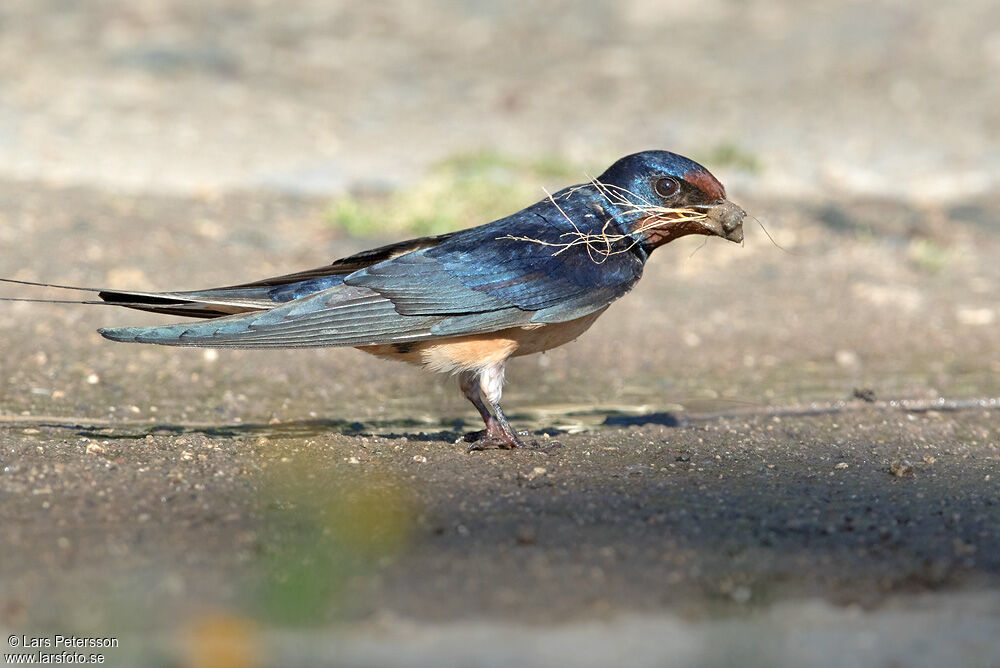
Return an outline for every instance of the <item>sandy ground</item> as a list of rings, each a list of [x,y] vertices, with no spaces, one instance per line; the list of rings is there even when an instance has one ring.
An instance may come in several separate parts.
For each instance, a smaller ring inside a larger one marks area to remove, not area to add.
[[[929,4],[679,3],[633,2],[620,14],[597,2],[528,12],[476,2],[357,9],[354,3],[276,4],[7,2],[0,18],[0,277],[153,289],[229,284],[316,265],[388,239],[347,239],[327,224],[328,195],[344,188],[403,185],[437,157],[490,144],[517,153],[550,152],[594,163],[648,145],[706,154],[733,144],[760,164],[719,168],[733,198],[765,222],[787,253],[750,226],[746,245],[682,240],[656,252],[641,283],[574,345],[512,363],[504,403],[513,422],[563,446],[553,452],[466,452],[457,440],[477,419],[452,381],[346,350],[270,352],[181,350],[110,344],[93,332],[97,327],[152,322],[156,317],[95,307],[7,304],[0,308],[0,631],[41,636],[64,633],[121,637],[106,658],[117,665],[761,665],[1000,665],[1000,264],[997,39],[994,2],[966,2],[956,12]]]
[[[470,646],[454,638],[484,638],[484,665],[504,665],[509,632],[524,623],[529,644],[514,653],[529,665],[544,665],[564,640],[585,659],[592,651],[570,639],[580,633],[604,653],[618,623],[637,637],[678,638],[679,664],[720,663],[758,642],[760,662],[798,663],[810,650],[872,626],[876,641],[857,640],[854,657],[927,661],[913,628],[928,628],[940,653],[966,652],[978,662],[997,659],[998,485],[1000,478],[1000,369],[994,325],[1000,239],[993,231],[934,210],[882,203],[841,206],[835,219],[864,226],[864,235],[832,225],[828,208],[773,203],[787,254],[753,231],[744,248],[724,242],[674,244],[656,252],[640,285],[572,346],[513,363],[505,403],[514,422],[564,446],[554,453],[467,452],[457,440],[477,419],[451,381],[351,351],[217,352],[111,345],[93,333],[97,326],[150,320],[150,316],[81,307],[8,303],[0,320],[4,348],[1,422],[4,620],[9,627],[181,631],[220,614],[238,629],[255,622],[269,629],[318,625],[352,629],[342,642],[311,635],[251,634],[278,664],[339,656],[352,665],[463,663]],[[5,222],[25,256],[0,260],[4,274],[72,282],[194,287],[311,266],[358,247],[359,241],[331,239],[315,201],[237,195],[205,201],[18,187],[2,191]],[[945,245],[943,267],[925,265],[912,229]],[[674,645],[646,642],[637,651],[652,666]],[[796,606],[819,611],[819,628],[801,622]],[[739,638],[720,648],[712,640],[719,632]],[[839,665],[839,655],[819,657],[819,665]]]

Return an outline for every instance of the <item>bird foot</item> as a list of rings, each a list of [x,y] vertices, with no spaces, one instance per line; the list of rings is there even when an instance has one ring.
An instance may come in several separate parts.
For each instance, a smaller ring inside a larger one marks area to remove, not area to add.
[[[502,436],[487,436],[471,441],[467,450],[468,452],[489,450],[490,449],[512,449],[522,447],[519,441],[517,442],[512,441]]]
[[[557,441],[552,441],[541,443],[534,439],[523,440],[518,436],[529,436],[531,432],[520,432],[516,434],[506,434],[502,432],[492,432],[486,429],[465,434],[463,440],[469,443],[468,452],[481,451],[491,449],[515,449],[534,450],[548,453],[563,446]]]

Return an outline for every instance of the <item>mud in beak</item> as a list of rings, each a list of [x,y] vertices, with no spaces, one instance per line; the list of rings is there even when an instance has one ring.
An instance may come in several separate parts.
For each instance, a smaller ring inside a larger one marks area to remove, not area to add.
[[[715,235],[737,243],[743,242],[744,237],[743,222],[747,214],[743,209],[731,201],[726,200],[721,203],[713,206],[706,211],[707,219],[701,222],[708,234]]]

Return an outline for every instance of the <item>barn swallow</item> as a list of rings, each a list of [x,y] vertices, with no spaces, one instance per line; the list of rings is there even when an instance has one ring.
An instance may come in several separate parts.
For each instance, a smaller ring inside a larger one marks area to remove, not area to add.
[[[471,436],[470,449],[529,447],[509,423],[500,405],[507,359],[545,351],[577,339],[615,301],[634,287],[652,250],[682,236],[698,234],[742,242],[745,211],[727,199],[724,187],[703,165],[667,151],[646,151],[621,158],[594,180],[563,189],[518,212],[490,223],[446,234],[409,240],[358,253],[318,268],[233,286],[183,292],[147,292],[95,289],[102,303],[157,313],[198,318],[200,322],[160,326],[99,329],[101,336],[114,341],[220,348],[354,347],[379,357],[403,360],[436,372],[457,374],[461,390],[482,416],[486,429]]]

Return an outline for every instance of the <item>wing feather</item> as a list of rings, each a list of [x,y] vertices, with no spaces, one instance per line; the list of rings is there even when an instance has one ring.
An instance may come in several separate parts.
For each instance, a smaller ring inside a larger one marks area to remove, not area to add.
[[[413,341],[495,331],[529,324],[566,322],[600,310],[630,290],[641,275],[644,259],[624,238],[605,248],[609,253],[595,256],[595,249],[579,244],[555,252],[568,236],[581,231],[563,216],[579,221],[597,220],[593,201],[581,189],[562,197],[559,207],[545,200],[508,218],[449,235],[414,240],[355,255],[329,267],[230,288],[243,293],[274,289],[291,290],[291,300],[267,310],[233,315],[195,324],[101,330],[102,335],[114,340],[187,346],[255,348],[361,346]],[[303,285],[322,290],[305,296],[298,295]],[[606,224],[583,229],[590,232],[606,229]]]

